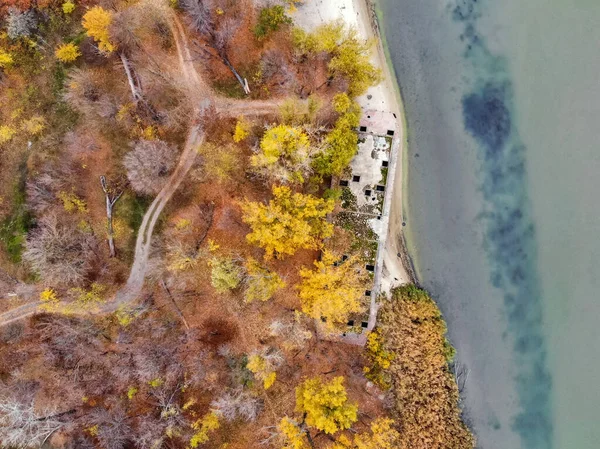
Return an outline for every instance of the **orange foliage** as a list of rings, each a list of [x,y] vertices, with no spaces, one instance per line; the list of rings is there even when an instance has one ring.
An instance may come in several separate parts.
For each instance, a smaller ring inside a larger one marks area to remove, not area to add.
[[[53,0],[38,0],[35,2],[31,0],[2,0],[0,3],[0,16],[4,15],[10,7],[14,7],[21,11],[24,11],[34,7],[38,9],[42,9],[48,6]]]
[[[393,291],[393,300],[385,304],[382,314],[382,332],[387,350],[395,353],[395,357],[391,362],[390,370],[395,398],[400,435],[398,449],[472,449],[474,445],[474,438],[461,420],[461,411],[458,405],[459,393],[455,380],[449,369],[447,360],[448,344],[445,337],[446,325],[437,306],[426,292],[413,286],[399,287]]]

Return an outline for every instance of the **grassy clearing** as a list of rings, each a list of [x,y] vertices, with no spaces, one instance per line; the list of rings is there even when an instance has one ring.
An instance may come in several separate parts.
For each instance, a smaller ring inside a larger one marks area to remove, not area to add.
[[[32,225],[33,218],[26,207],[26,195],[25,191],[26,169],[26,164],[21,164],[19,177],[14,186],[13,193],[13,204],[11,213],[0,223],[0,240],[11,262],[18,263],[21,261],[21,256],[23,251],[27,233]]]

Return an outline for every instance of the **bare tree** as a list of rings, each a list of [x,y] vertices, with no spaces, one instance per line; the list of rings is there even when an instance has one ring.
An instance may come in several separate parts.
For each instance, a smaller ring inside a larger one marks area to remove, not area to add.
[[[154,121],[159,121],[162,117],[156,111],[147,94],[145,83],[141,74],[146,66],[161,67],[156,61],[155,48],[151,51],[145,48],[144,41],[148,39],[148,30],[159,28],[164,24],[170,12],[163,2],[151,0],[146,0],[120,10],[115,13],[109,29],[111,39],[116,45],[120,63],[126,75],[130,91],[134,102],[140,110]],[[161,68],[153,74],[165,79],[165,72]],[[168,26],[164,26],[168,31]]]
[[[66,85],[67,89],[64,95],[65,101],[76,110],[84,115],[93,117],[95,115],[101,118],[108,118],[116,116],[119,108],[119,101],[113,94],[106,91],[103,85],[104,84],[100,74],[92,70],[75,69],[70,72]],[[92,121],[89,123],[96,123]]]
[[[94,251],[96,244],[94,237],[90,234],[85,233],[73,226],[61,223],[60,224],[55,214],[49,214],[40,220],[36,229],[30,233],[26,243],[26,249],[23,255],[24,259],[29,262],[35,271],[45,280],[51,281],[55,285],[64,285],[81,284],[85,279],[91,267],[92,260],[95,255]]]
[[[102,342],[100,338],[103,334],[102,330],[92,320],[84,320],[56,315],[49,315],[42,318],[36,323],[35,330],[42,343],[42,347],[46,361],[62,370],[68,370],[75,369],[82,370],[93,367],[100,360],[99,356],[103,351]]]
[[[64,142],[66,151],[71,155],[83,154],[95,151],[99,148],[99,146],[95,136],[86,129],[80,128],[74,131],[70,131],[66,133],[63,142]]]
[[[163,279],[161,279],[160,283],[163,288],[167,294],[177,313],[186,328],[186,329],[190,329],[190,327],[182,312],[180,308],[177,304],[173,295]]]
[[[301,348],[305,346],[306,341],[312,338],[312,333],[303,324],[299,316],[296,316],[294,320],[281,321],[277,320],[273,321],[269,327],[270,333],[272,336],[284,338],[282,346],[286,349],[292,350]]]
[[[261,58],[260,64],[263,80],[268,80],[275,85],[273,92],[286,93],[298,85],[298,79],[295,71],[286,58],[282,50],[276,48],[265,51],[265,52]]]
[[[228,421],[233,421],[240,418],[246,421],[255,421],[263,407],[262,401],[241,388],[236,389],[223,393],[219,398],[211,402],[211,409],[216,413]]]
[[[135,143],[133,149],[125,156],[123,164],[127,170],[127,175],[133,189],[140,193],[148,195],[157,194],[162,188],[167,181],[172,169],[175,167],[178,155],[174,146],[170,145],[163,141],[157,140],[140,140]]]
[[[215,57],[221,60],[225,64],[235,77],[247,95],[250,91],[247,80],[240,75],[230,61],[228,54],[229,47],[233,37],[241,24],[242,18],[240,14],[235,11],[233,15],[219,19],[212,15],[217,11],[226,9],[219,7],[220,3],[216,0],[184,0],[182,4],[183,8],[187,12],[192,28],[199,32],[206,43],[206,45],[196,41],[196,51],[205,57]]]
[[[100,180],[103,191],[105,195],[106,204],[107,224],[107,234],[109,246],[110,257],[116,257],[116,252],[114,242],[113,215],[113,210],[114,206],[121,196],[124,191],[116,192],[107,186],[106,180],[105,176],[101,176]]]
[[[27,201],[28,208],[33,211],[39,214],[43,213],[49,209],[53,205],[56,200],[56,194],[62,187],[64,185],[61,179],[54,173],[44,172],[32,179],[28,179],[26,183]]]
[[[215,22],[213,19],[212,13],[216,8],[215,2],[212,0],[184,0],[181,4],[187,14],[188,14],[191,26],[204,36],[208,36],[214,33],[215,26]]]
[[[15,386],[13,391],[8,391],[7,386],[1,389],[5,391],[0,392],[0,441],[3,447],[25,448],[32,447],[40,447],[49,436],[64,424],[58,418],[63,414],[57,414],[55,410],[36,410],[33,395],[31,388]]]
[[[119,405],[115,405],[109,409],[99,408],[92,412],[92,424],[98,426],[98,432],[97,437],[101,446],[105,449],[124,449],[133,435],[132,430],[128,422],[129,418],[123,408]]]
[[[8,10],[8,15],[6,19],[7,25],[7,34],[12,39],[16,39],[20,37],[25,37],[30,36],[37,26],[37,19],[33,10],[21,11],[14,7],[10,7]]]
[[[163,442],[166,436],[164,427],[156,424],[156,420],[150,415],[143,415],[138,418],[139,423],[132,441],[136,447],[140,449],[157,448],[163,448]]]

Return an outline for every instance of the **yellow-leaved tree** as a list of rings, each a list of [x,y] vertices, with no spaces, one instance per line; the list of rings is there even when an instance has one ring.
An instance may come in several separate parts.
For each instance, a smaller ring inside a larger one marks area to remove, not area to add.
[[[0,125],[0,144],[8,142],[17,134],[17,130],[12,126],[8,125]]]
[[[251,124],[245,117],[241,117],[237,120],[234,132],[233,137],[234,142],[238,143],[246,139],[250,134]]]
[[[81,54],[77,46],[73,43],[66,43],[59,46],[55,51],[55,55],[60,61],[65,62],[72,62],[76,60]]]
[[[333,379],[329,382],[324,382],[319,378],[312,378],[305,381],[296,388],[296,412],[302,417],[299,421],[286,416],[280,421],[278,428],[282,443],[282,449],[315,449],[315,444],[310,432],[314,429],[330,435],[349,429],[358,420],[358,406],[349,401],[344,384],[344,378],[340,376]],[[325,447],[327,449],[396,449],[398,445],[400,435],[393,427],[393,419],[379,417],[372,421],[367,432],[354,433],[350,436],[343,434],[337,436],[333,444]]]
[[[244,300],[249,303],[256,300],[263,301],[267,301],[273,296],[275,292],[287,285],[278,274],[263,267],[254,259],[250,257],[247,260],[245,265],[246,269],[246,289],[244,293]]]
[[[334,208],[334,201],[321,199],[313,196],[299,193],[292,193],[291,189],[285,186],[279,187],[273,186],[273,192],[274,198],[266,205],[261,203],[246,201],[242,203],[243,221],[252,228],[252,232],[246,236],[248,241],[265,249],[265,258],[269,259],[273,257],[282,258],[286,255],[292,255],[299,249],[318,249],[321,245],[322,239],[331,236],[333,232],[333,225],[327,222],[325,218]]]
[[[305,449],[315,447],[311,434],[311,428],[332,435],[339,431],[348,429],[358,420],[358,406],[349,401],[344,384],[344,377],[339,376],[326,383],[317,377],[306,380],[296,388],[296,411],[301,417],[300,421],[285,417],[281,420],[278,427],[280,435],[283,441],[283,449]]]
[[[349,429],[357,420],[358,408],[356,404],[350,402],[344,385],[344,377],[339,376],[326,383],[317,377],[306,380],[296,388],[296,412],[303,416],[303,421],[306,425],[331,435],[341,430]]]
[[[375,329],[368,335],[365,354],[369,362],[363,369],[365,376],[383,389],[389,389],[391,386],[391,376],[388,371],[395,357],[394,353],[386,349],[383,338],[379,329]]]
[[[251,371],[258,380],[262,381],[264,389],[268,389],[272,386],[276,379],[276,370],[280,367],[284,360],[279,351],[273,350],[265,350],[261,351],[256,351],[249,355],[247,364],[246,366],[249,371]]]
[[[304,268],[300,269],[301,282],[297,287],[302,304],[302,311],[307,315],[316,319],[325,319],[325,325],[328,330],[334,331],[337,326],[345,324],[348,320],[349,315],[363,310],[360,302],[364,289],[364,277],[356,266],[357,258],[354,256],[343,262],[339,262],[335,256],[329,252],[325,250],[320,261],[314,261],[315,270]]]
[[[13,56],[9,53],[0,48],[0,68],[6,68],[10,66],[14,61]]]
[[[82,24],[88,36],[92,37],[98,44],[99,50],[104,52],[109,53],[115,50],[115,45],[110,42],[109,27],[112,21],[112,13],[99,6],[94,6],[85,13],[82,20]]]
[[[210,260],[209,264],[211,267],[211,283],[218,293],[225,293],[238,287],[243,278],[243,267],[234,259],[230,257],[224,257],[215,256]]]
[[[324,141],[324,149],[314,160],[313,167],[316,172],[321,175],[340,175],[355,155],[358,149],[358,136],[355,129],[359,126],[361,111],[360,106],[352,99],[346,93],[336,95],[333,102],[334,108],[339,115],[333,129],[329,132]]]
[[[371,423],[369,432],[354,434],[351,438],[345,435],[341,435],[334,444],[328,447],[328,449],[396,449],[398,445],[400,434],[392,427],[393,420],[386,418],[377,418]]]
[[[307,430],[301,427],[300,424],[287,417],[283,417],[278,426],[279,433],[283,442],[282,449],[311,449],[308,442],[309,434],[307,437]]]
[[[311,148],[308,136],[301,128],[284,125],[280,125],[267,130],[260,143],[260,149],[259,153],[251,157],[251,164],[255,171],[271,181],[285,184],[294,182],[303,183],[311,168]]]
[[[345,25],[343,21],[340,20],[322,25],[310,33],[298,28],[293,30],[293,38],[296,49],[303,54],[309,53],[326,52],[330,54],[331,58],[328,67],[332,76],[343,76],[349,82],[348,93],[351,97],[362,95],[370,86],[378,84],[382,78],[381,71],[371,64],[370,57],[372,42],[360,39],[356,30]]]
[[[200,419],[193,423],[192,428],[196,431],[190,440],[190,447],[195,448],[209,441],[210,434],[219,429],[220,425],[219,419],[218,415],[214,412],[209,412]]]

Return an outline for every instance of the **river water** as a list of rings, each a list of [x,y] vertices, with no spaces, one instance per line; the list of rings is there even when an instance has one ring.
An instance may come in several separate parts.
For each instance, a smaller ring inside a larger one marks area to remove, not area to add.
[[[436,298],[448,322],[449,335],[458,352],[457,362],[466,380],[462,394],[465,418],[478,437],[478,447],[489,449],[595,449],[600,447],[600,340],[600,103],[600,0],[378,0],[380,20],[404,102],[408,131],[408,149],[404,157],[406,235],[419,280]]]

